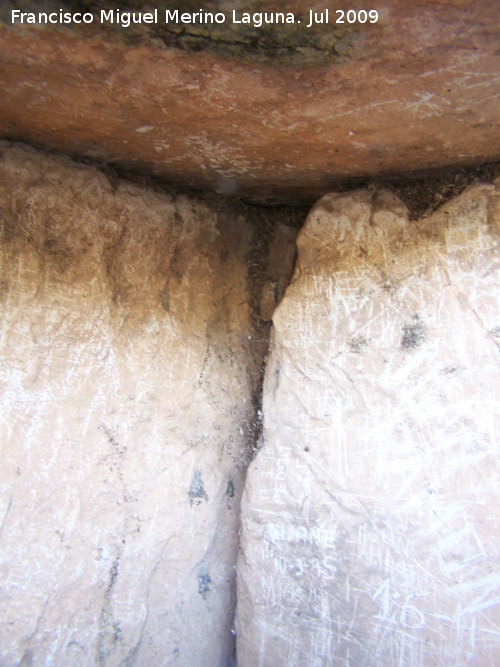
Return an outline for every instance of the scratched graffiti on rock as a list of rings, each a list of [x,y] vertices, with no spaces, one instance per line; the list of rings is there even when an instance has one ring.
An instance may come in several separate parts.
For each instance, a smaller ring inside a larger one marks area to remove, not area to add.
[[[264,446],[249,470],[243,512],[237,624],[239,666],[371,666],[452,667],[494,665],[500,662],[500,578],[496,536],[500,525],[498,507],[498,443],[500,395],[498,342],[491,333],[500,314],[498,233],[500,224],[497,189],[492,185],[475,186],[428,219],[409,224],[402,205],[389,193],[359,192],[326,197],[313,209],[298,239],[299,259],[294,279],[274,317],[273,341],[264,390]]]

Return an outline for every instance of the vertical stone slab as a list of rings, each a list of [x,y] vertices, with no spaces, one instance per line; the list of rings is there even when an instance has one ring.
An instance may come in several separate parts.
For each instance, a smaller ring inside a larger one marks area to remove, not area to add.
[[[237,643],[238,667],[323,667],[327,665],[439,667],[496,665],[500,659],[499,490],[498,457],[500,389],[499,372],[500,316],[499,244],[500,214],[498,191],[494,185],[476,185],[429,218],[409,223],[403,204],[387,191],[362,191],[323,197],[310,214],[298,240],[299,260],[293,281],[274,316],[273,343],[264,386],[264,445],[249,468],[242,505],[241,553],[238,566]]]
[[[0,626],[0,663],[5,667],[17,665],[174,665],[183,667],[228,666],[234,654],[233,624],[239,502],[245,468],[251,448],[255,410],[252,400],[263,359],[255,359],[246,263],[254,232],[241,207],[158,194],[124,183],[113,183],[93,169],[4,145],[0,168],[1,261],[0,534],[2,594]]]

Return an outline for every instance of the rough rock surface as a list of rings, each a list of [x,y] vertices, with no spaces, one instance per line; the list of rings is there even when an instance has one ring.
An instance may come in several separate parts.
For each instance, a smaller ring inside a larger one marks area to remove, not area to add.
[[[249,468],[242,504],[242,552],[238,566],[237,642],[239,667],[407,665],[413,667],[492,667],[500,662],[499,556],[498,449],[500,418],[499,349],[500,345],[499,260],[500,203],[498,184],[473,187],[429,218],[409,224],[403,204],[385,190],[325,196],[312,211],[298,239],[299,260],[294,279],[274,317],[273,344],[264,387],[264,446]]]
[[[378,23],[335,24],[337,16],[330,7],[330,24],[306,28],[310,9],[322,13],[325,5],[294,0],[286,9],[302,17],[302,24],[251,27],[226,22],[224,35],[209,27],[186,24],[148,30],[122,27],[82,31],[10,25],[9,5],[30,9],[30,0],[6,3],[0,28],[0,136],[144,170],[185,185],[211,189],[257,201],[314,201],[343,179],[500,159],[500,127],[498,98],[500,94],[499,5],[491,0],[383,0]],[[241,0],[234,5],[240,10],[262,11],[262,2]],[[93,0],[72,3],[79,8],[109,4]],[[181,9],[198,12],[200,3],[180,2]],[[338,0],[336,9],[354,9],[351,0]],[[266,3],[265,11],[283,10],[282,3]],[[211,2],[205,8],[227,9],[226,2]],[[374,3],[360,0],[355,9],[371,9]],[[145,8],[148,3],[130,2],[133,9]],[[183,49],[190,40],[199,51]]]
[[[124,183],[111,184],[99,171],[43,156],[33,151],[3,145],[0,163],[1,279],[0,568],[2,580],[0,662],[3,667],[18,665],[131,665],[227,666],[232,660],[236,549],[242,479],[253,444],[263,344],[250,305],[260,299],[248,291],[249,258],[264,221],[254,224],[248,208],[158,194]],[[277,267],[292,266],[296,230],[281,225],[268,232],[270,273],[261,280],[264,304],[271,284],[278,299],[287,278]]]

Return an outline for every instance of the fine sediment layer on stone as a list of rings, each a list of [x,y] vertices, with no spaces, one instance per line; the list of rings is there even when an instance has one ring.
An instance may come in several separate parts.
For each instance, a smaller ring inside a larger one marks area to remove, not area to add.
[[[384,190],[325,196],[311,212],[298,240],[299,258],[294,278],[274,316],[271,351],[264,387],[264,446],[249,467],[242,504],[241,554],[238,565],[237,641],[238,667],[317,667],[325,665],[491,666],[499,662],[498,457],[500,386],[498,381],[500,336],[499,267],[500,200],[496,183],[474,186],[427,219],[409,223],[403,203]]]
[[[232,632],[239,505],[244,472],[254,444],[256,405],[267,314],[251,312],[250,304],[268,303],[270,285],[277,301],[288,277],[276,268],[292,265],[296,230],[267,220],[269,246],[261,248],[261,298],[250,294],[248,259],[260,230],[246,207],[158,194],[124,183],[112,184],[96,170],[3,143],[0,162],[1,280],[0,564],[2,580],[0,661],[1,665],[175,665],[186,667],[229,664],[235,647]],[[265,273],[267,259],[274,265]],[[258,331],[254,321],[265,321]]]

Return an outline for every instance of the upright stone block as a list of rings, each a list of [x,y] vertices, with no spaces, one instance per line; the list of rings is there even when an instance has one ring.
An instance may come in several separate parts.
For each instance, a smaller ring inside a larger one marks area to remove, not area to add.
[[[253,447],[256,413],[253,397],[260,383],[262,340],[256,344],[250,296],[247,259],[259,230],[242,205],[161,194],[119,181],[112,183],[95,169],[3,144],[0,162],[1,280],[0,365],[0,570],[1,574],[0,663],[3,667],[54,665],[64,666],[173,665],[180,667],[228,666],[234,655],[235,567],[238,541],[239,505],[245,468]]]
[[[499,664],[499,478],[500,214],[498,186],[477,184],[427,219],[408,221],[404,205],[386,190],[327,195],[313,208],[298,239],[299,260],[292,283],[275,314],[272,345],[264,387],[264,445],[249,468],[242,505],[241,551],[238,567],[237,639],[239,667],[411,666],[415,667]]]

